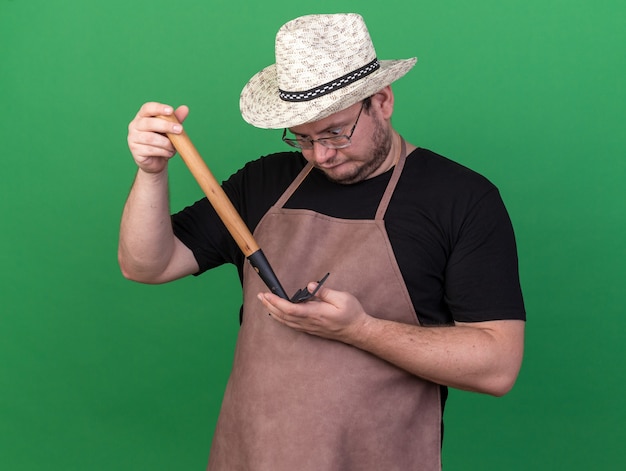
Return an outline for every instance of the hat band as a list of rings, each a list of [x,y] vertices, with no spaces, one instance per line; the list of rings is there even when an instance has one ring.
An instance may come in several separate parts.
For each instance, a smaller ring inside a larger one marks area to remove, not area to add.
[[[294,102],[298,102],[309,101],[321,96],[325,95],[349,85],[365,77],[380,68],[380,63],[376,57],[372,62],[339,78],[318,87],[305,91],[284,91],[279,88],[279,96],[283,101]]]

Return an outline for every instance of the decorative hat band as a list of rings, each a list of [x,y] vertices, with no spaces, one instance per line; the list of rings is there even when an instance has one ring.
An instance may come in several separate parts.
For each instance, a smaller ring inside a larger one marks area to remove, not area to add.
[[[381,67],[377,57],[372,62],[339,78],[318,87],[305,91],[294,92],[284,91],[279,88],[279,96],[281,100],[289,102],[298,102],[309,101],[321,96],[325,95],[349,85],[369,75]]]

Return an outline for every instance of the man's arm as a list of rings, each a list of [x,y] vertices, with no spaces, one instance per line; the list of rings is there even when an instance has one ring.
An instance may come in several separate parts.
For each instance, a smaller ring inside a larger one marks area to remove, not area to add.
[[[175,150],[169,140],[163,134],[167,132],[180,134],[182,127],[156,117],[174,113],[171,107],[157,103],[145,103],[129,125],[128,144],[138,168],[137,174],[124,208],[121,224],[118,251],[118,258],[121,270],[125,277],[137,281],[147,283],[162,283],[182,277],[198,271],[198,265],[191,251],[175,237],[171,224],[168,189],[167,167],[169,159],[175,155]],[[181,123],[189,113],[187,107],[181,107],[174,112]]]
[[[524,332],[525,322],[520,320],[504,320],[457,324],[449,327],[419,327],[373,318],[364,325],[359,335],[354,338],[353,345],[376,355],[416,375],[436,383],[461,389],[499,396],[506,394],[513,387],[520,368],[523,354]]]
[[[504,320],[458,324],[454,326],[426,327],[411,325],[375,318],[366,313],[356,298],[348,293],[322,288],[317,294],[317,300],[301,304],[293,304],[270,293],[264,293],[258,296],[274,319],[296,330],[349,344],[373,354],[415,375],[436,383],[461,389],[500,396],[505,394],[512,388],[521,366],[524,344],[524,321]],[[314,290],[315,284],[310,284],[309,289]]]

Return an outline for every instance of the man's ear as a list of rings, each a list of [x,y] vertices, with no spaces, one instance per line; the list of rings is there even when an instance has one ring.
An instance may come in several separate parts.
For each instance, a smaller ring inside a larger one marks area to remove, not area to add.
[[[384,119],[389,120],[393,114],[394,104],[394,97],[393,92],[389,84],[388,86],[382,89],[371,97],[372,106],[379,115]]]

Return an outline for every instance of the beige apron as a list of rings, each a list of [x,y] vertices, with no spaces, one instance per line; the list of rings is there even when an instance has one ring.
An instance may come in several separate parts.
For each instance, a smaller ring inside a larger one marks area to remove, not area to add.
[[[207,468],[213,471],[319,471],[374,470],[379,471],[440,470],[441,410],[439,386],[416,377],[366,352],[345,344],[294,331],[271,318],[255,295],[268,290],[248,263],[244,270],[244,312],[231,375],[226,389]],[[312,168],[308,165],[259,223],[254,234],[288,294],[292,295],[300,288],[330,272],[326,287],[352,293],[372,316],[417,325],[417,318],[386,233],[383,217],[404,165],[404,141],[403,152],[381,201],[374,220],[347,220],[330,217],[307,210],[284,209],[284,205]]]

